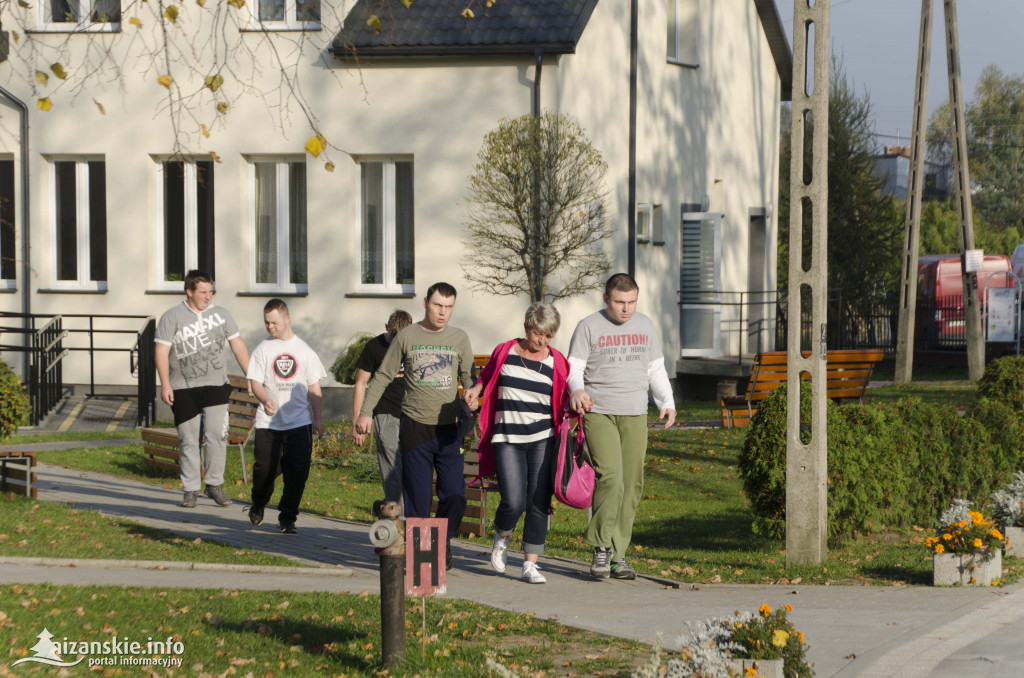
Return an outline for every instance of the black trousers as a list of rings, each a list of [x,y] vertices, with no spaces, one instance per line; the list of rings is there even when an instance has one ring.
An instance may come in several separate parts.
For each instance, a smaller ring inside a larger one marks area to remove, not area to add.
[[[310,469],[312,446],[312,425],[308,425],[286,430],[255,429],[255,456],[253,474],[252,503],[259,508],[268,504],[274,492],[275,479],[279,475],[283,475],[283,490],[278,505],[280,522],[294,522],[297,518],[299,507]]]

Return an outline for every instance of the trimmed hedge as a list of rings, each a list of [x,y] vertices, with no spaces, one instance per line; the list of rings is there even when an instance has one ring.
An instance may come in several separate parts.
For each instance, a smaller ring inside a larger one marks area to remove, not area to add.
[[[1024,467],[1024,420],[1012,404],[983,397],[968,413],[960,414],[952,405],[924,403],[914,397],[891,403],[837,406],[830,402],[827,409],[829,538],[834,546],[849,536],[897,525],[933,526],[942,510],[955,498],[966,498],[980,505],[1017,470]],[[785,528],[786,389],[784,384],[763,401],[750,425],[738,467],[755,515],[752,532],[771,537],[783,537]],[[809,412],[810,386],[803,384],[801,404]],[[991,382],[1002,384],[1008,381],[1000,377]]]
[[[1015,413],[1024,413],[1024,357],[1018,356],[1006,356],[989,362],[978,384],[978,392],[981,397],[1005,403],[1011,407]]]
[[[5,440],[14,433],[29,414],[30,404],[23,385],[18,377],[5,361],[0,360],[0,440]]]

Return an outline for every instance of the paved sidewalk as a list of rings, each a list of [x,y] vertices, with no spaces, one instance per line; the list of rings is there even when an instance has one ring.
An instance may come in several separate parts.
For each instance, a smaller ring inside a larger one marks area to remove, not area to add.
[[[549,583],[532,587],[511,576],[499,576],[489,568],[486,545],[455,542],[456,569],[449,573],[447,594],[518,612],[529,612],[573,626],[650,643],[662,633],[668,647],[676,648],[685,623],[769,604],[774,607],[788,603],[794,607],[791,619],[812,645],[809,654],[818,676],[1024,676],[1024,584],[992,589],[935,589],[928,587],[886,587],[703,585],[669,588],[650,580],[597,582],[588,578],[588,564],[542,558],[541,563]],[[59,501],[183,534],[283,555],[302,563],[344,571],[344,576],[304,576],[297,574],[102,568],[3,564],[0,581],[147,586],[176,586],[305,591],[378,591],[378,560],[369,543],[366,526],[310,516],[299,516],[297,535],[279,535],[272,508],[260,528],[248,524],[241,503],[221,509],[203,496],[194,511],[177,507],[181,492],[119,478],[40,464],[40,499]],[[510,556],[509,573],[519,572],[520,556]]]

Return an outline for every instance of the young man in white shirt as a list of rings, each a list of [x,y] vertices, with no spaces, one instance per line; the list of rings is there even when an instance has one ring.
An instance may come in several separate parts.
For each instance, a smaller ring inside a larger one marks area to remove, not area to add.
[[[316,353],[292,331],[287,304],[279,299],[272,299],[264,307],[265,326],[270,336],[253,351],[247,374],[251,392],[261,401],[255,424],[255,459],[253,473],[252,504],[248,511],[249,522],[255,525],[262,524],[265,507],[273,495],[275,478],[280,468],[284,487],[278,504],[280,532],[294,535],[299,507],[310,467],[313,433],[323,436],[321,379],[327,374]]]

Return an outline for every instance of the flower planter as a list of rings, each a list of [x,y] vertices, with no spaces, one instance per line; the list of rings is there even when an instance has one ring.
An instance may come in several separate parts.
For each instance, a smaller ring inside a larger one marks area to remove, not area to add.
[[[741,676],[746,676],[745,671],[748,668],[752,668],[756,671],[756,675],[762,678],[784,678],[783,670],[784,664],[784,659],[759,660],[757,659],[744,659],[735,658],[727,660],[730,670],[735,674]]]
[[[1002,562],[1001,551],[996,550],[992,555],[986,558],[980,554],[933,554],[933,585],[938,586],[952,586],[956,585],[971,586],[989,586],[993,580],[1001,578],[1001,568]]]
[[[1024,558],[1024,528],[1020,527],[1007,527],[1004,532],[1009,542],[1005,552],[1007,557]]]

